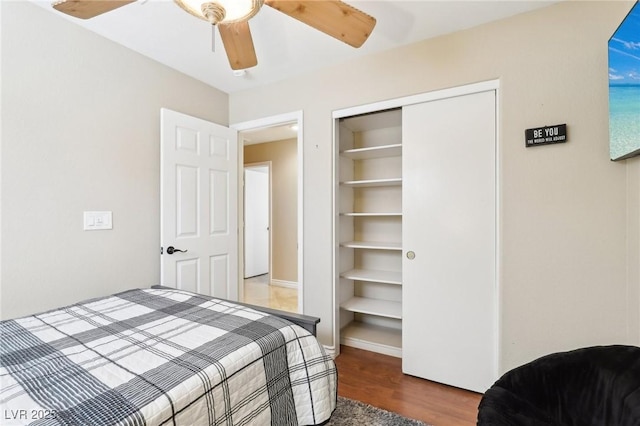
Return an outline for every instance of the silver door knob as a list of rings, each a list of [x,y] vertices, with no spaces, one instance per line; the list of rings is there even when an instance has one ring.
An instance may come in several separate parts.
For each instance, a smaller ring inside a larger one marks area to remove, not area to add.
[[[409,251],[406,253],[406,257],[410,260],[416,259],[415,258],[415,253],[413,251]]]

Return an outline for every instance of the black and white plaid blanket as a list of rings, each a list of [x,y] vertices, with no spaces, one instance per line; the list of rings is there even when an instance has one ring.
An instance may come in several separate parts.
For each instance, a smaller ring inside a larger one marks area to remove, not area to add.
[[[0,424],[75,425],[309,425],[321,423],[329,418],[336,405],[337,374],[334,362],[312,335],[300,327],[278,318],[229,302],[179,290],[146,289],[129,291],[33,316],[0,322]]]

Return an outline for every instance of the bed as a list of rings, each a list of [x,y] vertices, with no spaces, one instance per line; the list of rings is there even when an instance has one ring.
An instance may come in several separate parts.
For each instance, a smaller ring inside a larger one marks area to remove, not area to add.
[[[310,332],[282,318],[231,302],[175,289],[153,288],[131,290],[32,316],[0,322],[0,424],[73,425],[317,425],[327,421],[336,407],[337,374],[334,362]]]

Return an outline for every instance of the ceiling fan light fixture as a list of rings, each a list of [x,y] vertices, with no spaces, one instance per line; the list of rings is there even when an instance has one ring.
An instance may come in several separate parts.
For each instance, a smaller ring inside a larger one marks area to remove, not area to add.
[[[189,13],[201,19],[208,21],[215,25],[219,23],[224,24],[246,21],[257,14],[265,0],[214,0],[210,1],[196,0],[174,0],[177,5]]]

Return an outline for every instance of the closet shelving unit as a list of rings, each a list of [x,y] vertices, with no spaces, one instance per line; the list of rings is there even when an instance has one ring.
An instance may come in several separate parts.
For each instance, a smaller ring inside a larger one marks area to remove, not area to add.
[[[339,293],[339,312],[341,344],[401,357],[402,291],[402,136],[401,109],[373,113],[338,119],[337,198],[337,240],[336,263],[339,267],[337,289]]]

